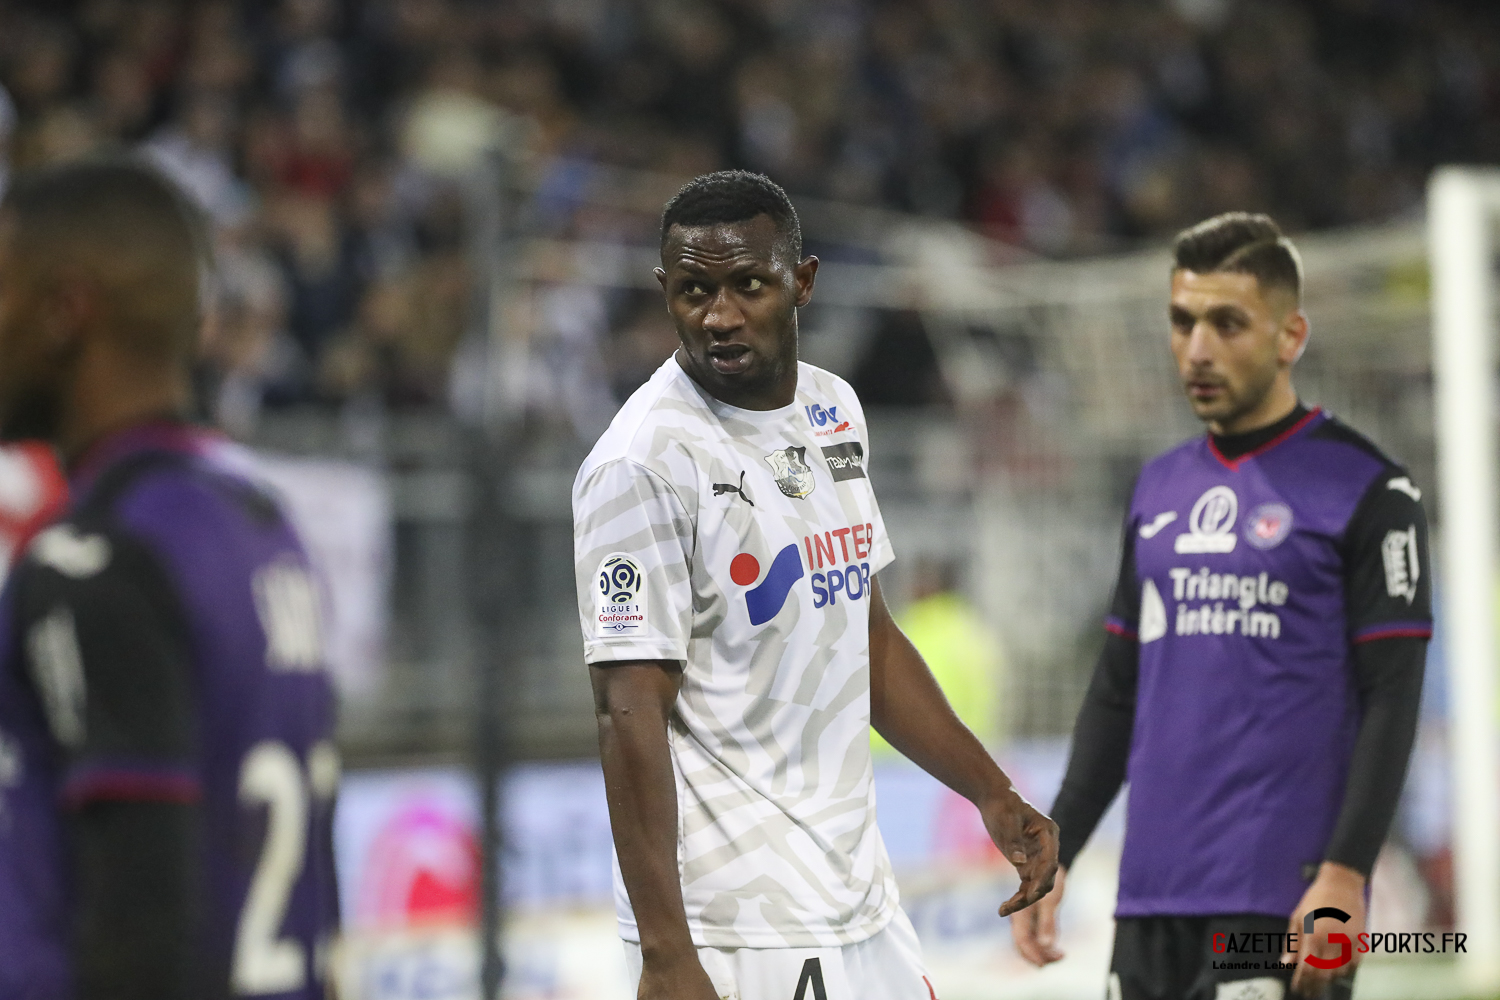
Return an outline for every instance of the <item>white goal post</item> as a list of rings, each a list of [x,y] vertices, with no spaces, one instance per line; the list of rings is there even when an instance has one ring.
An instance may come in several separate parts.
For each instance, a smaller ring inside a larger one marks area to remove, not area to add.
[[[1497,521],[1500,517],[1496,420],[1495,279],[1496,225],[1500,220],[1500,169],[1445,167],[1434,173],[1428,191],[1428,226],[1431,266],[1436,438],[1442,544],[1441,559],[1446,655],[1451,682],[1450,705],[1454,816],[1454,873],[1457,929],[1469,935],[1461,968],[1466,987],[1484,996],[1500,992],[1500,738],[1497,734],[1497,579]]]

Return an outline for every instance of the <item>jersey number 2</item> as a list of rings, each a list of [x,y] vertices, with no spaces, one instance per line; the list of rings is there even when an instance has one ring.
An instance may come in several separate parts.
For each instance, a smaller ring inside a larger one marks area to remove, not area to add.
[[[239,995],[277,994],[302,989],[307,980],[305,947],[296,939],[278,937],[294,884],[304,868],[309,826],[310,797],[333,798],[338,778],[337,754],[331,744],[320,743],[310,752],[307,778],[295,753],[283,743],[269,739],[254,746],[242,761],[238,794],[242,806],[267,808],[267,822],[264,844],[238,923],[231,973],[231,988]]]

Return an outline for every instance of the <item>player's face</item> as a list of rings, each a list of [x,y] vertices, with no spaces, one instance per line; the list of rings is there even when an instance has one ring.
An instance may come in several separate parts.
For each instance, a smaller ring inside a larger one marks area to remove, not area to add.
[[[813,256],[796,263],[770,217],[763,215],[741,222],[689,227],[673,226],[662,252],[663,266],[655,271],[682,345],[677,357],[688,374],[715,397],[730,404],[753,409],[770,409],[790,404],[795,394],[797,353],[797,308],[810,301],[818,262]]]
[[[42,283],[37,269],[25,258],[15,226],[12,220],[0,218],[0,440],[54,439],[59,427],[64,378],[70,354],[68,338],[60,336],[55,297]]]
[[[1285,395],[1290,393],[1290,370],[1307,338],[1307,323],[1291,295],[1274,289],[1265,295],[1256,276],[1233,272],[1198,273],[1179,269],[1172,274],[1170,309],[1171,346],[1188,400],[1196,415],[1217,433],[1234,433],[1272,422],[1281,414],[1267,412],[1279,383],[1284,382]]]

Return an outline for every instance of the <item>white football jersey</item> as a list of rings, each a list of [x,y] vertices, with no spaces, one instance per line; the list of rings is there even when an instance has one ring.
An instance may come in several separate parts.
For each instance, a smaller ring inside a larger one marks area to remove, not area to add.
[[[894,558],[865,468],[867,431],[857,396],[843,379],[801,363],[795,402],[772,412],[740,409],[712,399],[670,358],[621,410],[579,471],[573,493],[578,591],[587,661],[672,660],[684,663],[684,678],[669,730],[679,806],[678,856],[687,915],[694,940],[701,948],[828,947],[860,942],[883,929],[898,905],[895,882],[876,822],[869,738],[869,597],[872,580]],[[623,938],[640,939],[616,865],[616,902]]]

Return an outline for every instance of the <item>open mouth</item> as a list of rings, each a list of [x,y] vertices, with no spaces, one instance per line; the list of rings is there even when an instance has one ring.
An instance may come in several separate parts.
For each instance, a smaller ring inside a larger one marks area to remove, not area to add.
[[[731,375],[743,372],[752,361],[752,352],[747,346],[739,344],[713,345],[707,349],[708,361],[717,373]]]
[[[1210,400],[1218,397],[1222,392],[1224,387],[1221,383],[1201,381],[1191,381],[1186,384],[1189,397],[1196,400]]]

